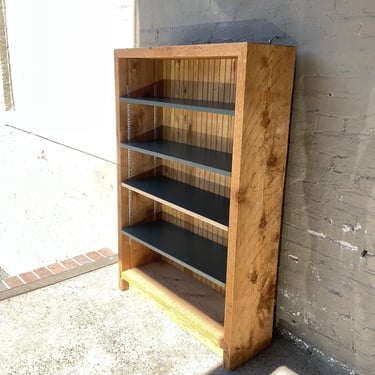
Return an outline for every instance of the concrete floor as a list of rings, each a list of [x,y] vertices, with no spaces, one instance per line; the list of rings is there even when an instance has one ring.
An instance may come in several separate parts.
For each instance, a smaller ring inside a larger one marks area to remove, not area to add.
[[[132,374],[164,374],[202,374],[221,375],[230,373],[221,367],[221,357],[213,353],[203,345],[168,319],[151,303],[145,301],[131,291],[122,292],[117,289],[117,266],[113,265],[51,286],[0,302],[0,373],[16,375],[49,374]],[[232,373],[257,375],[274,374],[332,375],[337,373],[313,357],[280,338],[276,338],[271,347]]]

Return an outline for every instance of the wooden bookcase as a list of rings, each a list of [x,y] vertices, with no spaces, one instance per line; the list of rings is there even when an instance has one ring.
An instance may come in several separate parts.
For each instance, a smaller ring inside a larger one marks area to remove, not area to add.
[[[294,47],[247,43],[202,45],[127,49],[115,50],[115,59],[118,159],[119,264],[120,289],[125,290],[130,286],[162,305],[164,312],[212,348],[223,353],[224,367],[230,369],[236,368],[271,343],[282,203],[295,58]]]

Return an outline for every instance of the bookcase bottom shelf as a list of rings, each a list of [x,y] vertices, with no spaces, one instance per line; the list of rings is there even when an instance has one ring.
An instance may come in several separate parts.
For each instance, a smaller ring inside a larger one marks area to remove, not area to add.
[[[125,228],[122,231],[123,234],[183,266],[197,273],[220,286],[224,287],[226,278],[226,271],[227,251],[226,247],[163,220],[154,221]]]
[[[195,337],[206,345],[212,350],[218,354],[222,354],[224,327],[224,296],[219,293],[208,286],[200,282],[184,272],[162,261],[148,264],[139,267],[126,270],[121,273],[121,278],[129,283],[130,287],[133,288],[146,299],[150,299],[157,303],[166,315]]]

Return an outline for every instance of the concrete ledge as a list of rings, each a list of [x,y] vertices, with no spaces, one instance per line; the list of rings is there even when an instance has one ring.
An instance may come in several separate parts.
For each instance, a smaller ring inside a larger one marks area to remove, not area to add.
[[[106,266],[116,263],[118,258],[113,252],[107,249],[103,249],[96,252],[92,252],[72,258],[67,259],[49,266],[39,268],[35,270],[5,279],[0,281],[0,301],[9,298],[51,285],[82,274],[93,271]]]

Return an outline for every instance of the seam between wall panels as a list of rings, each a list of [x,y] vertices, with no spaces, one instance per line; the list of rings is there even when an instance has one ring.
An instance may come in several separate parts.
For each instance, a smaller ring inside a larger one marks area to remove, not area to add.
[[[39,138],[50,142],[70,149],[87,155],[106,162],[117,166],[117,162],[112,161],[93,154],[83,150],[68,145],[51,139],[32,132],[20,128],[9,124],[4,124],[6,127],[25,133]]]

